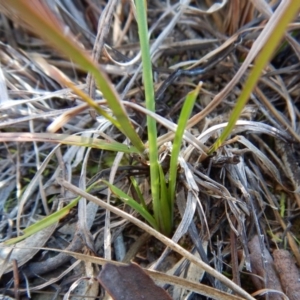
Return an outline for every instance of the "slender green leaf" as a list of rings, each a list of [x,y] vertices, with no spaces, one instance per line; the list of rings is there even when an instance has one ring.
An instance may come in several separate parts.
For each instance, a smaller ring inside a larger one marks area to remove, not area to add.
[[[148,110],[154,112],[155,110],[155,103],[153,81],[151,60],[149,46],[148,28],[147,24],[146,1],[135,0],[139,37],[140,43],[142,56],[143,72],[143,80],[144,82],[146,106]],[[159,213],[160,207],[159,200],[159,186],[160,188],[159,179],[158,159],[157,138],[157,134],[156,121],[147,115],[148,142],[149,146],[149,151],[151,186],[151,190],[153,202],[153,206],[154,214],[157,223],[159,219]]]
[[[23,235],[8,240],[4,242],[4,244],[9,245],[11,245],[21,241],[34,234],[42,230],[47,227],[52,225],[56,223],[61,219],[68,215],[68,214],[73,207],[77,205],[78,202],[81,197],[77,197],[76,199],[72,201],[66,206],[60,210],[50,215],[35,223],[23,230]]]
[[[102,180],[102,182],[106,184],[109,187],[113,194],[114,194],[122,201],[128,205],[140,214],[151,226],[157,230],[158,230],[158,226],[156,221],[151,215],[143,206],[136,202],[136,201],[121,190],[107,181],[106,180]]]
[[[251,93],[258,81],[261,73],[264,68],[271,58],[281,40],[284,33],[288,25],[293,19],[299,10],[300,8],[300,1],[289,1],[289,4],[286,5],[285,9],[277,23],[276,30],[273,30],[268,38],[265,43],[256,60],[253,68],[249,75],[241,94],[238,99],[235,107],[229,120],[228,124],[220,136],[209,151],[209,154],[214,152],[222,145],[233,129],[241,113],[249,98]]]
[[[159,218],[159,226],[162,230],[163,233],[168,236],[170,235],[172,230],[173,224],[172,211],[169,196],[169,195],[165,179],[165,176],[162,168],[160,164],[159,166],[159,170],[160,194],[160,200],[159,205],[160,203]]]
[[[286,203],[286,195],[285,193],[281,193],[280,202],[280,215],[283,219],[285,217],[285,213],[286,209],[285,205]]]
[[[170,206],[173,212],[176,185],[177,175],[177,164],[183,136],[186,125],[191,113],[198,95],[201,89],[202,83],[199,83],[195,90],[191,91],[187,96],[181,111],[180,116],[178,120],[178,126],[175,135],[173,143],[171,157],[170,166],[169,187],[169,191],[171,204]]]
[[[23,235],[15,238],[10,239],[4,242],[4,244],[9,245],[11,245],[21,241],[34,234],[49,226],[53,225],[66,216],[67,216],[71,209],[77,205],[81,197],[77,197],[77,198],[71,201],[68,205],[57,211],[43,218],[42,220],[38,221],[30,226],[23,230]],[[88,187],[86,191],[88,192],[95,186],[99,184],[99,180]]]
[[[130,179],[133,186],[136,192],[140,202],[142,206],[146,209],[147,209],[147,207],[145,201],[138,184],[136,180],[133,176],[130,176]]]
[[[76,94],[90,106],[90,107],[94,108],[97,112],[108,120],[116,127],[122,132],[123,132],[121,124],[115,119],[106,111],[97,105],[97,103],[85,93],[74,85],[73,83],[64,81],[63,83],[71,89],[72,89],[75,94]]]

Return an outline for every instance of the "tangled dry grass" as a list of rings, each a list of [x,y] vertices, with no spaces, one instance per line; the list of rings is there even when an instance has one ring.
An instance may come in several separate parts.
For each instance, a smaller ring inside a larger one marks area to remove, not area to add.
[[[138,199],[130,177],[134,177],[150,207],[149,165],[135,156],[125,155],[118,162],[118,154],[107,151],[70,145],[57,145],[48,141],[49,129],[68,135],[77,135],[85,137],[98,136],[123,143],[125,139],[107,120],[82,104],[82,100],[68,88],[62,85],[57,74],[49,71],[49,66],[54,67],[67,77],[81,90],[103,105],[104,101],[92,78],[77,65],[62,56],[37,36],[13,14],[2,8],[0,53],[1,65],[0,73],[1,95],[0,133],[11,133],[11,141],[1,143],[0,180],[1,294],[13,296],[17,299],[36,298],[59,299],[66,295],[73,299],[104,299],[104,289],[94,280],[101,268],[99,264],[112,260],[126,263],[132,261],[149,270],[158,270],[165,274],[186,278],[184,282],[163,286],[174,299],[208,299],[216,290],[215,299],[241,299],[238,295],[227,296],[233,292],[220,281],[176,253],[164,249],[173,245],[162,242],[116,213],[109,216],[104,208],[93,202],[93,195],[104,200],[109,192],[101,186],[92,188],[87,206],[80,203],[71,209],[57,222],[20,242],[16,250],[6,247],[5,242],[23,233],[30,225],[70,203],[77,195],[72,187],[77,186],[82,190],[101,178],[110,179],[125,192]],[[175,225],[173,241],[218,272],[226,276],[252,296],[267,294],[267,299],[300,298],[299,275],[300,258],[299,247],[300,170],[299,165],[299,57],[299,17],[291,26],[275,56],[265,69],[229,140],[211,156],[203,156],[188,142],[182,145],[180,174],[177,186]],[[151,41],[151,51],[156,91],[156,113],[175,123],[186,95],[202,80],[203,85],[189,125],[191,133],[206,150],[212,145],[229,119],[249,70],[244,73],[241,82],[230,87],[230,92],[217,103],[216,98],[227,88],[271,14],[278,1],[268,4],[264,1],[223,1],[217,4],[212,1],[189,1],[185,6],[176,1],[157,1],[148,2],[148,19]],[[94,58],[108,75],[122,99],[132,121],[143,141],[147,142],[145,114],[139,107],[144,107],[144,93],[141,72],[138,32],[133,5],[130,1],[107,1],[93,0],[64,1],[46,2],[60,24],[75,35],[78,43]],[[167,177],[170,133],[162,123],[158,128],[161,161]],[[111,205],[137,217],[136,213],[112,196]],[[198,202],[189,203],[188,193],[194,183]],[[69,190],[58,182],[57,177],[72,185]],[[189,281],[201,282],[204,287],[188,285]],[[44,138],[38,138],[37,133],[45,133]],[[164,281],[171,283],[171,279],[165,276]],[[205,286],[214,288],[206,291]]]

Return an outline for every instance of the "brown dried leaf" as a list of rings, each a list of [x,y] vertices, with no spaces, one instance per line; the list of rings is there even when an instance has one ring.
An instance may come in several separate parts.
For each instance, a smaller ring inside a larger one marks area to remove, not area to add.
[[[299,278],[300,274],[289,252],[285,250],[275,250],[273,254],[274,258],[274,263],[280,278],[284,291],[290,300],[295,300],[300,299],[300,285]]]
[[[130,264],[126,266],[116,266],[112,264],[108,263],[103,268],[97,278],[101,284],[107,291],[111,295],[114,300],[129,300],[133,299],[137,300],[141,299],[146,300],[160,299],[161,300],[170,300],[171,298],[163,289],[155,285],[153,281],[138,265],[134,264]]]
[[[282,292],[281,285],[275,269],[273,263],[272,257],[269,252],[264,245],[262,250],[258,236],[256,234],[248,244],[250,252],[250,257],[252,272],[259,276],[250,276],[253,282],[257,289],[264,289],[264,288],[268,289],[277,290]],[[276,293],[269,293],[270,299],[278,300],[282,299],[281,295]]]

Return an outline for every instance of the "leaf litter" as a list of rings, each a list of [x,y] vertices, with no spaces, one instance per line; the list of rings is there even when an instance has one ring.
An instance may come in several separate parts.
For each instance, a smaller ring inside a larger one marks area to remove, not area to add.
[[[146,270],[157,269],[166,274],[186,277],[186,291],[169,278],[163,286],[174,299],[180,299],[190,291],[189,299],[199,299],[201,291],[191,284],[201,281],[203,298],[240,297],[231,295],[235,287],[206,267],[200,269],[199,260],[219,273],[226,274],[244,293],[236,288],[236,295],[249,299],[251,293],[280,297],[284,293],[293,298],[285,288],[290,269],[296,269],[293,274],[299,274],[300,259],[299,248],[299,90],[299,19],[295,20],[275,56],[265,69],[230,137],[222,147],[210,155],[205,155],[224,127],[242,89],[242,83],[266,36],[258,34],[263,30],[277,5],[260,0],[245,2],[241,1],[216,3],[195,1],[154,1],[148,4],[148,14],[151,54],[157,95],[156,114],[152,113],[159,123],[158,140],[162,159],[161,163],[167,176],[169,148],[167,143],[173,140],[176,123],[185,95],[202,80],[202,88],[192,116],[187,125],[181,152],[173,242],[148,237],[142,245],[136,243],[146,229],[99,205],[85,196],[79,200],[78,208],[73,208],[60,222],[25,239],[10,249],[4,242],[15,237],[38,220],[56,211],[76,198],[77,194],[68,183],[86,190],[93,178],[109,180],[137,200],[128,176],[135,176],[148,206],[151,199],[149,192],[149,170],[143,158],[137,159],[123,135],[110,124],[100,124],[96,113],[87,107],[73,89],[67,89],[54,73],[50,73],[34,59],[39,56],[98,103],[105,105],[101,92],[96,89],[92,78],[77,65],[64,58],[37,36],[1,2],[0,87],[1,191],[1,294],[19,297],[46,295],[59,298],[81,296],[102,299],[105,291],[94,287],[98,269],[94,258],[103,257],[110,263],[117,258],[134,261]],[[151,114],[145,109],[135,10],[131,2],[110,0],[106,3],[99,1],[47,2],[56,22],[74,34],[79,45],[92,54],[93,58],[109,76],[121,98],[129,116],[146,144],[145,117]],[[135,217],[136,213],[115,198],[105,186],[94,186],[90,193]],[[110,137],[106,144],[117,143],[122,151],[134,154],[119,154],[97,149],[93,142],[99,136]],[[198,273],[189,271],[189,255],[182,251],[181,256],[166,249],[178,251],[180,246],[195,254],[192,268],[198,267]],[[132,257],[115,255],[115,242],[121,235],[123,246]],[[53,144],[61,141],[47,131],[50,127],[54,131],[68,136],[73,144]],[[266,256],[278,260],[275,265],[281,276],[270,274]],[[87,148],[74,145],[77,138],[88,140]],[[88,285],[76,290],[72,284],[81,281]],[[290,268],[282,268],[281,258],[289,261]],[[74,265],[74,257],[82,261],[81,267]],[[181,76],[170,78],[179,67]],[[171,257],[180,263],[167,264]],[[85,259],[76,257],[76,252],[83,253]],[[14,258],[19,268],[13,272]],[[273,275],[276,285],[268,285]],[[56,254],[46,248],[58,248]],[[279,254],[281,249],[286,249],[287,253]],[[219,59],[218,64],[208,65]]]

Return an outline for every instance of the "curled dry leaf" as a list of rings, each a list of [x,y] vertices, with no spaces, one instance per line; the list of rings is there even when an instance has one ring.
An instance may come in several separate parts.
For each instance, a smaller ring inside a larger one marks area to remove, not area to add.
[[[129,300],[133,299],[137,300],[141,299],[146,300],[160,299],[161,300],[170,300],[171,298],[163,289],[155,285],[153,281],[138,265],[134,264],[130,264],[126,266],[116,266],[109,263],[105,265],[97,278],[101,284],[107,291],[111,295],[114,300]]]

